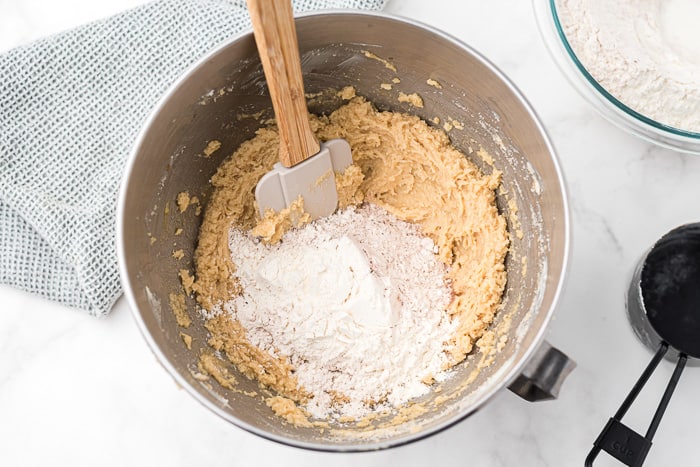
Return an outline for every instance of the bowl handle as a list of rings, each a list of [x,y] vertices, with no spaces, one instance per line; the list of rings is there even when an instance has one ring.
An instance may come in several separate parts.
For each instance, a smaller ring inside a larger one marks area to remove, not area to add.
[[[520,374],[508,388],[524,399],[531,402],[556,399],[562,384],[566,378],[576,366],[576,363],[546,341],[544,341]]]

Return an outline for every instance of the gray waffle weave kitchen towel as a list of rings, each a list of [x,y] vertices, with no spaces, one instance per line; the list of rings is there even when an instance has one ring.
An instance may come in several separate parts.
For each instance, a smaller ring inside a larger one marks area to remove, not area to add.
[[[191,64],[218,43],[250,26],[244,0],[160,0],[106,19],[20,47],[0,56],[0,281],[60,303],[98,315],[106,315],[121,292],[115,249],[115,216],[117,192],[125,158],[145,117],[171,83]],[[294,2],[295,11],[335,8],[381,9],[385,0],[300,0]]]

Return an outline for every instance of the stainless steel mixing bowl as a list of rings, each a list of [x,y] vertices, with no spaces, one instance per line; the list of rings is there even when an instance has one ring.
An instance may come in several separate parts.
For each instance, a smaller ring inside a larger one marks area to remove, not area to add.
[[[309,102],[311,112],[329,112],[343,103],[330,90],[352,85],[380,109],[414,113],[429,122],[435,117],[463,122],[449,132],[453,144],[465,152],[482,147],[493,157],[492,165],[478,156],[472,159],[487,173],[495,167],[503,173],[503,185],[497,205],[509,220],[513,246],[506,260],[508,279],[503,308],[490,328],[508,338],[492,364],[475,374],[481,356],[478,351],[455,369],[452,377],[440,386],[440,404],[436,404],[436,391],[421,400],[430,410],[411,421],[369,433],[348,427],[344,432],[295,427],[280,420],[262,401],[194,377],[198,354],[207,350],[206,331],[190,297],[185,301],[194,323],[184,331],[194,338],[191,352],[183,344],[179,328],[169,308],[169,294],[182,290],[177,274],[180,268],[191,268],[200,220],[192,208],[181,214],[174,208],[177,194],[185,190],[206,202],[215,168],[260,126],[259,120],[245,117],[258,112],[273,116],[252,33],[242,34],[219,46],[186,72],[163,97],[141,131],[127,166],[118,207],[118,252],[124,290],[140,329],[160,362],[179,384],[210,410],[237,426],[273,440],[305,448],[344,451],[377,449],[409,442],[441,430],[473,413],[498,391],[513,384],[531,400],[551,396],[572,366],[560,353],[540,343],[564,283],[569,249],[569,218],[564,184],[554,151],[536,115],[517,89],[490,63],[470,47],[441,32],[418,23],[381,14],[332,12],[302,16],[297,22],[306,92],[320,94]],[[398,92],[417,92],[425,101],[422,109],[397,101]],[[222,148],[208,158],[197,154],[213,139],[221,141]],[[239,375],[239,390],[259,391],[256,383]],[[390,92],[379,86],[398,76],[401,81]],[[366,56],[365,50],[394,64],[396,73],[381,61]],[[172,257],[173,249],[185,252],[181,261]],[[428,77],[441,83],[442,89],[426,84]]]

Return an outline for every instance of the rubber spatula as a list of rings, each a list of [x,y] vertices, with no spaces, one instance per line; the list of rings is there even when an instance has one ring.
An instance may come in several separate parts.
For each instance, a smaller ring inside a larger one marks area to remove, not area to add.
[[[251,18],[256,42],[273,105],[280,137],[279,162],[274,165],[273,169],[262,177],[257,184],[255,194],[261,216],[269,209],[279,212],[301,196],[304,201],[304,209],[314,219],[332,214],[337,209],[338,197],[335,182],[335,172],[342,173],[352,162],[350,145],[342,139],[336,139],[320,144],[310,127],[302,77],[300,55],[290,0],[246,0]]]

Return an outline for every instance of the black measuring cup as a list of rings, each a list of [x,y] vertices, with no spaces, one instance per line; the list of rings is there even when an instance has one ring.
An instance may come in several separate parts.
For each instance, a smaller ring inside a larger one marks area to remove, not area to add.
[[[627,310],[628,318],[636,334],[643,343],[655,351],[654,356],[616,413],[606,424],[585,461],[585,467],[591,467],[599,452],[604,451],[627,466],[638,467],[642,465],[652,444],[652,440],[672,395],[689,358],[696,363],[700,356],[700,222],[680,226],[664,235],[643,257],[637,266],[627,295]],[[645,435],[641,435],[621,422],[623,417],[660,362],[664,357],[677,363],[675,369]]]

